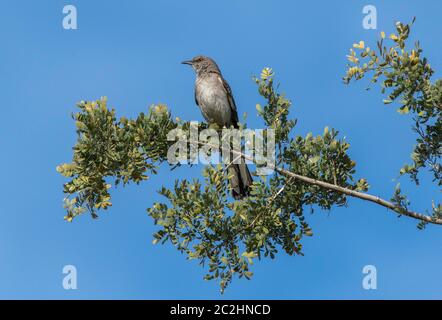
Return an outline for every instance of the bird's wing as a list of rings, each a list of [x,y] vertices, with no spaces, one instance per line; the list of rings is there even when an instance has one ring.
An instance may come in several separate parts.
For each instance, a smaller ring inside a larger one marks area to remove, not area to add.
[[[196,85],[194,92],[194,96],[196,105],[199,106],[200,106],[198,99],[197,88],[197,87]]]
[[[218,79],[221,83],[222,83],[227,95],[228,100],[230,108],[231,108],[231,123],[236,129],[238,126],[239,121],[238,116],[237,109],[232,92],[232,91],[229,85],[225,79],[220,75],[219,74]]]

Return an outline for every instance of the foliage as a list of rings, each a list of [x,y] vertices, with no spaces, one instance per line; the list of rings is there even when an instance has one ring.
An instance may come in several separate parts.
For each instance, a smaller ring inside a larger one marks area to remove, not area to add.
[[[383,100],[384,104],[390,104],[397,100],[401,106],[397,111],[401,114],[411,114],[413,121],[413,129],[417,134],[416,144],[411,155],[412,163],[404,166],[399,170],[401,175],[408,174],[415,183],[419,184],[418,175],[423,168],[427,168],[432,174],[434,180],[438,186],[442,186],[442,167],[441,163],[442,147],[442,80],[431,81],[434,72],[426,58],[422,56],[423,51],[417,41],[413,48],[408,50],[406,45],[410,34],[411,24],[404,24],[399,21],[396,25],[396,33],[392,33],[387,40],[385,32],[381,32],[376,51],[371,49],[362,41],[354,45],[347,57],[350,63],[343,81],[348,84],[352,79],[358,80],[369,74],[373,75],[370,82],[375,83],[380,82],[382,94],[387,94],[387,98]],[[432,213],[434,218],[442,217],[441,206],[432,204]],[[397,188],[392,199],[393,203],[401,205],[406,209],[404,201],[399,198],[397,193],[401,188]],[[419,227],[423,227],[425,224],[420,223]]]
[[[76,195],[74,199],[65,198],[65,206],[67,213],[65,219],[70,221],[79,214],[89,211],[93,217],[97,217],[96,210],[105,209],[112,205],[109,190],[112,185],[105,180],[113,177],[114,186],[121,184],[125,185],[131,181],[138,183],[149,178],[145,173],[156,174],[157,165],[166,159],[168,144],[166,136],[169,131],[176,127],[176,123],[172,121],[166,107],[162,105],[151,107],[147,115],[142,113],[134,120],[129,120],[123,117],[117,121],[114,108],[110,111],[107,107],[107,98],[102,98],[94,102],[79,102],[80,112],[74,114],[73,118],[76,122],[78,140],[73,149],[74,153],[72,163],[58,166],[57,171],[66,177],[73,179],[64,185],[64,192],[69,195]]]
[[[296,136],[293,132],[298,120],[290,118],[291,101],[274,86],[274,74],[271,68],[264,68],[259,78],[254,79],[263,102],[255,106],[266,128],[274,130],[276,143],[276,167],[280,169],[269,176],[255,176],[249,197],[236,201],[230,196],[228,171],[225,166],[204,166],[202,179],[176,181],[172,188],[162,187],[159,192],[166,200],[161,203],[154,203],[147,211],[158,227],[153,243],[170,243],[189,258],[208,268],[205,280],[217,279],[223,292],[235,277],[250,279],[253,275],[251,268],[254,261],[266,258],[274,259],[280,250],[290,255],[303,255],[302,237],[314,235],[306,219],[306,209],[318,208],[328,210],[335,206],[347,205],[347,195],[367,191],[369,186],[365,179],[355,180],[355,163],[348,155],[349,144],[341,138],[335,129],[325,128],[321,135]],[[135,119],[117,118],[114,109],[108,109],[106,98],[93,102],[82,102],[77,105],[81,110],[72,116],[76,122],[78,139],[73,149],[72,163],[58,166],[57,170],[70,180],[64,186],[66,215],[65,219],[70,222],[80,214],[88,212],[96,219],[98,210],[106,210],[112,205],[110,191],[113,186],[147,180],[149,175],[156,174],[162,163],[166,163],[168,150],[175,141],[169,141],[167,137],[171,130],[180,129],[189,141],[191,123],[172,118],[170,111],[163,105],[151,106],[146,114],[142,113]],[[410,26],[397,23],[397,33],[390,36],[392,47],[385,46],[385,34],[381,33],[377,51],[366,47],[362,40],[350,50],[348,71],[343,81],[359,80],[370,73],[374,84],[380,80],[383,94],[388,91],[387,105],[398,99],[401,114],[412,114],[418,138],[412,157],[413,163],[401,169],[401,174],[407,174],[418,184],[418,171],[428,166],[438,184],[442,186],[440,161],[441,147],[441,127],[442,81],[431,82],[433,72],[417,42],[413,50],[407,52],[405,44],[410,32]],[[407,214],[409,201],[398,185],[391,200],[390,208],[401,214]],[[281,174],[284,170],[322,183],[308,183],[289,175]],[[442,217],[442,205],[432,204],[433,218]],[[323,187],[325,182],[338,188]],[[207,128],[206,124],[200,124],[199,129]]]
[[[304,208],[317,206],[326,209],[346,204],[346,195],[330,191],[303,182],[295,181],[276,173],[269,177],[256,177],[249,197],[236,202],[230,197],[227,173],[224,167],[206,166],[203,171],[204,181],[177,181],[172,189],[162,188],[159,193],[167,199],[166,203],[156,203],[147,211],[160,228],[154,235],[154,242],[171,243],[190,259],[197,259],[200,264],[209,266],[205,279],[219,279],[222,292],[235,276],[251,279],[253,273],[249,270],[254,259],[274,258],[280,249],[291,255],[302,254],[302,237],[313,235],[304,215]],[[166,160],[167,151],[172,142],[167,140],[167,134],[171,129],[188,127],[189,123],[172,119],[169,111],[163,105],[151,107],[147,115],[141,113],[136,120],[117,119],[114,110],[108,110],[105,98],[94,102],[82,102],[78,105],[81,110],[73,116],[77,124],[78,141],[75,147],[72,163],[59,166],[58,171],[72,180],[65,184],[67,220],[71,221],[81,213],[89,211],[95,218],[99,209],[107,209],[111,204],[110,190],[111,184],[146,181],[148,174],[156,174],[159,165]],[[293,136],[292,131],[297,121],[289,119],[289,109],[292,103],[275,89],[273,72],[267,67],[256,80],[258,91],[265,101],[265,106],[257,109],[268,128],[275,129],[279,164],[297,173],[352,189],[365,190],[369,187],[364,179],[354,182],[355,164],[347,154],[349,144],[338,137],[338,131],[326,128],[322,135]]]

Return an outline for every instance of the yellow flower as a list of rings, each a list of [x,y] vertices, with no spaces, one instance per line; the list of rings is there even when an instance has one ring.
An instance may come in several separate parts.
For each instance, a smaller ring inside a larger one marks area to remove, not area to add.
[[[357,45],[356,43],[352,45],[354,46],[352,47],[360,49],[364,49],[365,45],[364,41],[360,41]]]
[[[273,70],[270,68],[267,67],[263,69],[261,73],[261,78],[262,80],[266,80],[271,77],[273,76]]]
[[[383,30],[381,33],[381,38],[384,39],[385,39],[386,34],[385,33]]]
[[[167,113],[168,111],[167,106],[162,104],[161,104],[154,106],[154,112],[158,114],[160,114]]]
[[[347,73],[349,77],[351,77],[355,75],[355,74],[359,72],[359,68],[357,67],[353,67],[349,68]]]

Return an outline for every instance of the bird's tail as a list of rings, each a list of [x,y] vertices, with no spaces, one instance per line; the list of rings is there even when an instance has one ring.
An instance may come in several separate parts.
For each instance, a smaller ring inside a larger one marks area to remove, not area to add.
[[[243,198],[249,195],[250,187],[252,185],[253,181],[252,177],[248,168],[243,158],[241,158],[241,163],[237,164],[231,164],[228,170],[228,174],[230,177],[230,182],[232,189],[232,196],[238,200]]]

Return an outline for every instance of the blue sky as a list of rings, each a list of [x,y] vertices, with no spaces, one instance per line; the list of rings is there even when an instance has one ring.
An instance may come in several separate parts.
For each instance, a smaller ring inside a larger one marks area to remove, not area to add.
[[[282,90],[293,100],[293,116],[299,119],[296,134],[322,133],[324,126],[336,127],[351,144],[350,153],[357,163],[358,176],[367,178],[372,187],[370,192],[387,198],[391,196],[399,168],[407,161],[414,142],[410,119],[396,113],[394,107],[382,105],[382,97],[377,90],[367,92],[363,83],[346,87],[342,83],[348,49],[355,41],[364,40],[372,47],[380,31],[392,32],[395,20],[407,22],[417,17],[412,37],[419,40],[435,71],[442,70],[440,4],[436,1],[263,1],[259,0],[225,1],[85,1],[1,1],[0,24],[0,88],[2,122],[0,133],[2,180],[0,187],[0,298],[55,298],[60,299],[99,298],[215,298],[286,299],[309,298],[442,298],[441,256],[442,228],[431,226],[424,232],[416,230],[416,221],[397,217],[381,207],[350,198],[349,208],[338,208],[328,212],[317,211],[308,218],[315,236],[304,240],[305,257],[291,257],[281,253],[276,260],[257,262],[253,268],[255,275],[252,281],[236,280],[221,297],[216,282],[203,281],[204,270],[194,262],[189,262],[170,245],[152,246],[152,234],[156,229],[145,209],[161,198],[155,193],[160,185],[170,186],[174,177],[166,168],[144,185],[114,190],[112,208],[94,221],[86,214],[70,225],[63,220],[62,185],[66,180],[54,170],[58,164],[70,161],[76,137],[74,124],[70,116],[78,100],[94,100],[105,94],[120,116],[135,116],[153,103],[166,103],[175,115],[188,120],[202,120],[193,98],[193,72],[179,63],[198,54],[210,55],[218,62],[234,93],[240,113],[248,112],[249,127],[261,127],[254,106],[260,100],[251,77],[265,67],[273,67]],[[416,188],[403,179],[403,184],[416,210],[428,209],[432,199],[440,199],[440,193],[429,181]],[[378,290],[367,291],[362,288],[362,267],[369,264],[376,265],[378,274]],[[368,4],[376,5],[378,12],[378,30],[362,29],[362,7]],[[62,288],[63,265],[75,265],[78,272],[78,290],[67,291]],[[74,4],[78,11],[78,30],[64,30],[62,9],[65,4]],[[185,168],[176,173],[176,177],[197,176],[201,168],[189,170]]]

